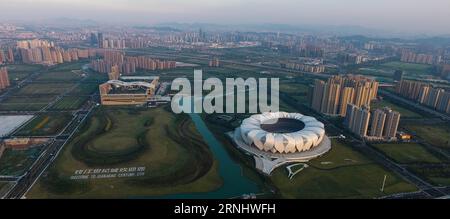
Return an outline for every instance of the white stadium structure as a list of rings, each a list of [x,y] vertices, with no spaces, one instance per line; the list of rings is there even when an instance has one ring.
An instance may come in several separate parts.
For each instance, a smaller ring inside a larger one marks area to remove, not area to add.
[[[277,167],[287,163],[300,162],[305,162],[321,155],[325,153],[331,149],[331,142],[325,133],[324,124],[320,122],[313,117],[307,116],[297,113],[274,112],[253,115],[243,121],[240,127],[230,134],[237,147],[254,156],[257,170],[258,169],[264,173],[269,174]]]

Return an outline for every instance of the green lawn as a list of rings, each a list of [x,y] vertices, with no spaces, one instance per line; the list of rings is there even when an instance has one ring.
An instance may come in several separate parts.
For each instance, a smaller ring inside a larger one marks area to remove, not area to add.
[[[5,150],[4,154],[0,159],[0,175],[18,176],[23,174],[32,164],[39,155],[42,147],[35,147],[30,149],[24,150],[13,150],[9,149]]]
[[[309,90],[309,86],[304,84],[285,83],[280,82],[280,91],[283,92],[291,94],[294,94],[303,93],[307,94],[308,90]]]
[[[287,170],[283,167],[276,169],[270,178],[273,183],[283,198],[345,198],[373,198],[395,193],[417,191],[414,186],[404,181],[399,177],[383,168],[377,164],[372,162],[362,155],[352,150],[347,146],[336,141],[332,142],[332,150],[321,157],[308,162],[310,166],[299,173],[291,180],[287,177]],[[380,191],[385,174],[387,177],[384,193]]]
[[[11,182],[0,182],[0,198],[4,196],[8,191],[11,185],[12,187],[13,183]]]
[[[396,162],[405,165],[407,169],[411,171],[425,180],[435,185],[439,186],[450,185],[450,166],[449,160],[444,157],[440,157],[429,152],[425,147],[415,143],[403,143],[401,144],[378,144],[374,145],[374,146]]]
[[[415,78],[432,74],[432,66],[424,64],[407,63],[396,61],[392,62],[389,62],[358,69],[359,73],[367,75],[376,76],[377,80],[383,82],[392,82],[392,78],[393,74],[396,70],[402,70],[406,73],[403,75],[407,78]]]
[[[217,163],[213,158],[208,147],[202,140],[188,117],[184,116],[177,116],[161,108],[141,110],[133,108],[102,107],[92,117],[79,135],[65,148],[46,174],[38,182],[27,196],[29,198],[117,198],[159,196],[169,194],[200,192],[211,191],[218,188],[222,183],[217,170]],[[69,177],[74,174],[74,170],[94,168],[106,168],[137,167],[142,166],[146,167],[144,176],[132,178],[117,178],[82,180],[70,180]]]
[[[449,186],[450,184],[450,163],[446,162],[447,163],[433,164],[416,164],[408,165],[408,168],[429,182],[437,186]]]
[[[76,81],[81,79],[81,75],[70,71],[55,72],[51,71],[53,72],[45,72],[38,76],[37,81]]]
[[[307,97],[309,89],[309,86],[304,84],[284,83],[280,82],[280,92],[283,92],[287,94],[292,98],[296,100],[297,102],[302,103],[305,105],[309,105]]]
[[[412,74],[426,74],[430,72],[431,68],[431,66],[430,65],[420,64],[411,63],[397,62],[387,62],[389,63],[384,63],[380,65],[381,67],[396,70],[402,70]]]
[[[387,106],[388,108],[389,106],[392,110],[397,111],[401,114],[401,117],[407,117],[422,118],[423,116],[417,113],[398,105],[386,99],[379,101],[373,101],[371,104],[371,109],[380,109]]]
[[[84,104],[87,99],[87,97],[70,96],[66,96],[61,99],[54,105],[49,109],[54,110],[74,110],[78,109]]]
[[[8,72],[9,79],[12,84],[17,83],[21,81],[31,74],[32,73],[22,72]]]
[[[56,96],[41,96],[37,97],[17,96],[12,96],[14,97],[9,97],[0,103],[0,111],[38,111],[48,105],[55,97]]]
[[[419,144],[413,143],[407,143],[403,144],[375,144],[374,146],[388,156],[397,162],[405,164],[410,163],[438,163],[442,162],[441,160],[429,152],[424,147]]]
[[[88,63],[87,61],[78,61],[76,62],[70,62],[56,65],[50,68],[50,71],[64,71],[79,70],[83,67],[82,66]]]
[[[8,67],[8,72],[23,72],[30,73],[41,70],[43,68],[42,65],[38,65],[24,64],[10,64],[6,67]]]
[[[108,75],[103,73],[98,73],[93,72],[89,73],[85,81],[86,82],[92,82],[99,83],[99,84],[104,82],[108,80]]]
[[[50,114],[42,114],[37,116],[31,121],[19,130],[15,135],[20,136],[42,136],[55,135],[59,133],[69,122],[72,118],[72,115],[67,113],[54,113]]]
[[[94,92],[98,90],[98,84],[96,83],[82,83],[76,87],[70,92],[68,93],[71,95],[88,95],[93,93]]]
[[[8,70],[8,75],[10,80],[12,84],[16,83],[24,79],[31,74],[37,71],[42,70],[42,66],[40,65],[17,64],[12,64],[14,65],[9,65],[7,66]]]
[[[53,95],[60,94],[65,92],[75,85],[74,83],[30,83],[32,84],[28,84],[20,89],[19,91],[14,94],[16,95]]]
[[[429,143],[442,148],[450,149],[450,126],[445,124],[440,124],[442,125],[405,125],[404,127],[410,131],[415,132],[418,136],[422,138]]]

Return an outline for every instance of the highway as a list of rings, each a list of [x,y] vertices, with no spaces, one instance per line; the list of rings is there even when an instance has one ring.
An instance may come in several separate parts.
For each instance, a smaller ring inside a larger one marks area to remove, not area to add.
[[[450,121],[450,116],[448,115],[429,108],[413,101],[398,96],[387,91],[385,91],[381,89],[380,88],[378,92],[380,96],[385,96],[394,100],[402,103],[417,109],[421,111],[425,112],[437,117],[441,118],[441,119],[446,121]]]
[[[96,93],[89,95],[88,101],[79,109],[75,111],[66,111],[73,114],[72,120],[70,121],[60,133],[54,136],[28,136],[31,137],[41,137],[51,138],[50,142],[46,145],[44,150],[27,171],[20,177],[0,179],[4,181],[15,181],[14,185],[3,198],[10,199],[14,199],[23,198],[25,194],[29,191],[34,184],[58,155],[63,148],[69,141],[77,131],[79,127],[89,115],[96,105]],[[71,91],[85,80],[85,78],[83,78],[71,88],[60,94],[42,109],[37,112],[11,111],[8,112],[9,115],[14,114],[34,114],[47,113],[49,108],[50,108]],[[1,101],[8,97],[12,91],[32,82],[41,72],[35,72],[19,83],[18,86],[9,89],[0,96],[0,101]],[[14,132],[9,135],[14,137]],[[22,127],[27,124],[23,124]],[[15,129],[19,130],[20,128]]]
[[[220,60],[221,64],[222,63],[233,65],[240,65],[250,67],[263,68],[266,70],[272,70],[282,72],[294,73],[307,75],[313,77],[325,79],[329,77],[330,77],[330,75],[300,71],[284,68],[269,66],[262,65],[260,64],[250,63],[240,62],[228,60]],[[154,52],[150,52],[138,50],[133,50],[131,49],[126,51],[132,53],[145,54],[151,56],[155,56],[161,58],[170,58],[174,59],[183,58],[188,58],[194,60],[205,61],[209,61],[209,58],[202,57],[191,55],[185,55],[166,53]]]
[[[9,199],[23,198],[39,178],[58,155],[63,148],[77,131],[79,127],[95,107],[95,102],[87,101],[88,106],[76,112],[72,120],[60,134],[56,136],[48,136],[53,137],[52,141],[24,175],[19,178],[14,186],[5,197]],[[384,167],[400,176],[407,181],[415,185],[421,191],[413,193],[397,194],[383,198],[406,198],[411,197],[434,198],[442,197],[450,194],[450,189],[434,187],[432,185],[418,177],[400,165],[391,160],[384,155],[368,145],[365,142],[355,138],[350,135],[346,135],[348,139],[352,142],[351,146],[356,150],[380,164]],[[395,95],[380,89],[379,91],[380,95],[388,97],[426,112],[450,122],[450,116],[441,113]],[[222,63],[254,67],[284,72],[297,73],[322,78],[326,78],[330,75],[303,72],[275,67],[265,66],[254,64],[223,60]],[[342,133],[342,128],[335,125],[329,119],[322,115],[315,112],[311,114],[325,123],[327,127],[331,128],[338,132]],[[170,54],[148,52],[148,54],[168,57],[171,58],[187,58],[208,61],[207,58]],[[46,111],[49,108],[67,93],[67,92],[61,94],[53,101],[45,107],[41,113]],[[38,73],[35,73],[19,84],[21,86],[32,81]],[[0,101],[7,97],[11,88],[0,97]],[[142,51],[135,51],[141,53],[146,53]]]
[[[20,178],[13,187],[4,198],[9,199],[16,199],[23,198],[26,194],[36,182],[43,173],[48,167],[55,159],[63,148],[69,141],[77,131],[79,127],[85,120],[89,115],[94,108],[96,103],[88,103],[90,106],[88,111],[81,111],[77,113],[77,116],[74,116],[72,120],[67,127],[71,130],[65,130],[55,137],[49,145],[41,154],[26,173],[22,176]],[[68,135],[63,136],[62,133],[71,133]]]
[[[445,191],[439,188],[433,186],[427,182],[418,177],[400,165],[388,158],[384,155],[365,143],[365,142],[354,137],[350,134],[346,134],[346,140],[350,142],[350,146],[357,151],[368,157],[384,167],[389,170],[395,173],[402,178],[407,181],[415,185],[420,191],[424,198],[436,198],[444,196],[450,194],[450,191]],[[286,96],[280,93],[280,98],[285,100],[286,103],[297,109],[301,109],[301,111],[304,111],[320,120],[324,124],[327,129],[337,133],[343,133],[342,127],[338,127],[325,116],[321,114],[314,111],[298,102],[294,102],[286,100]]]

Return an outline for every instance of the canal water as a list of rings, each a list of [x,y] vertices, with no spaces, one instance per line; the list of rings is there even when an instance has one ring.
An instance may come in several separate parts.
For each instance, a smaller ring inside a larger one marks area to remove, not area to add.
[[[213,134],[208,128],[199,114],[189,114],[198,131],[203,137],[204,140],[210,148],[214,156],[219,161],[219,173],[223,181],[223,185],[218,190],[202,193],[197,193],[177,194],[164,196],[164,198],[188,198],[186,199],[194,198],[209,198],[214,199],[231,198],[244,195],[243,194],[257,193],[260,192],[258,185],[243,174],[243,170],[241,166],[231,158],[220,141],[217,140]]]

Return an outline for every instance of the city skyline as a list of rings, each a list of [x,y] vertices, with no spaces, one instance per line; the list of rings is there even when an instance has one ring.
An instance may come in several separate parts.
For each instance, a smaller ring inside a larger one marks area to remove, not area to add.
[[[0,0],[4,12],[0,16],[0,20],[10,20],[37,21],[62,17],[112,23],[123,24],[142,24],[151,25],[172,22],[195,23],[210,23],[231,25],[238,24],[281,24],[305,26],[323,25],[325,29],[328,26],[358,26],[370,29],[376,29],[395,33],[439,35],[444,34],[450,34],[450,30],[446,26],[450,20],[450,14],[446,13],[446,9],[450,7],[450,2],[443,0],[424,1],[416,0],[411,1],[401,0],[394,3],[386,0],[376,1],[367,1],[345,0],[345,2],[338,2],[331,0],[310,1],[304,0],[296,1],[292,0],[274,1],[262,0],[257,1],[253,0],[240,1],[234,0],[224,1],[220,0],[214,1],[199,0],[187,1],[174,0],[168,1],[157,0],[147,1],[135,0],[91,1],[83,0],[79,1],[67,0],[58,1],[54,0]],[[24,13],[16,13],[20,10]]]

